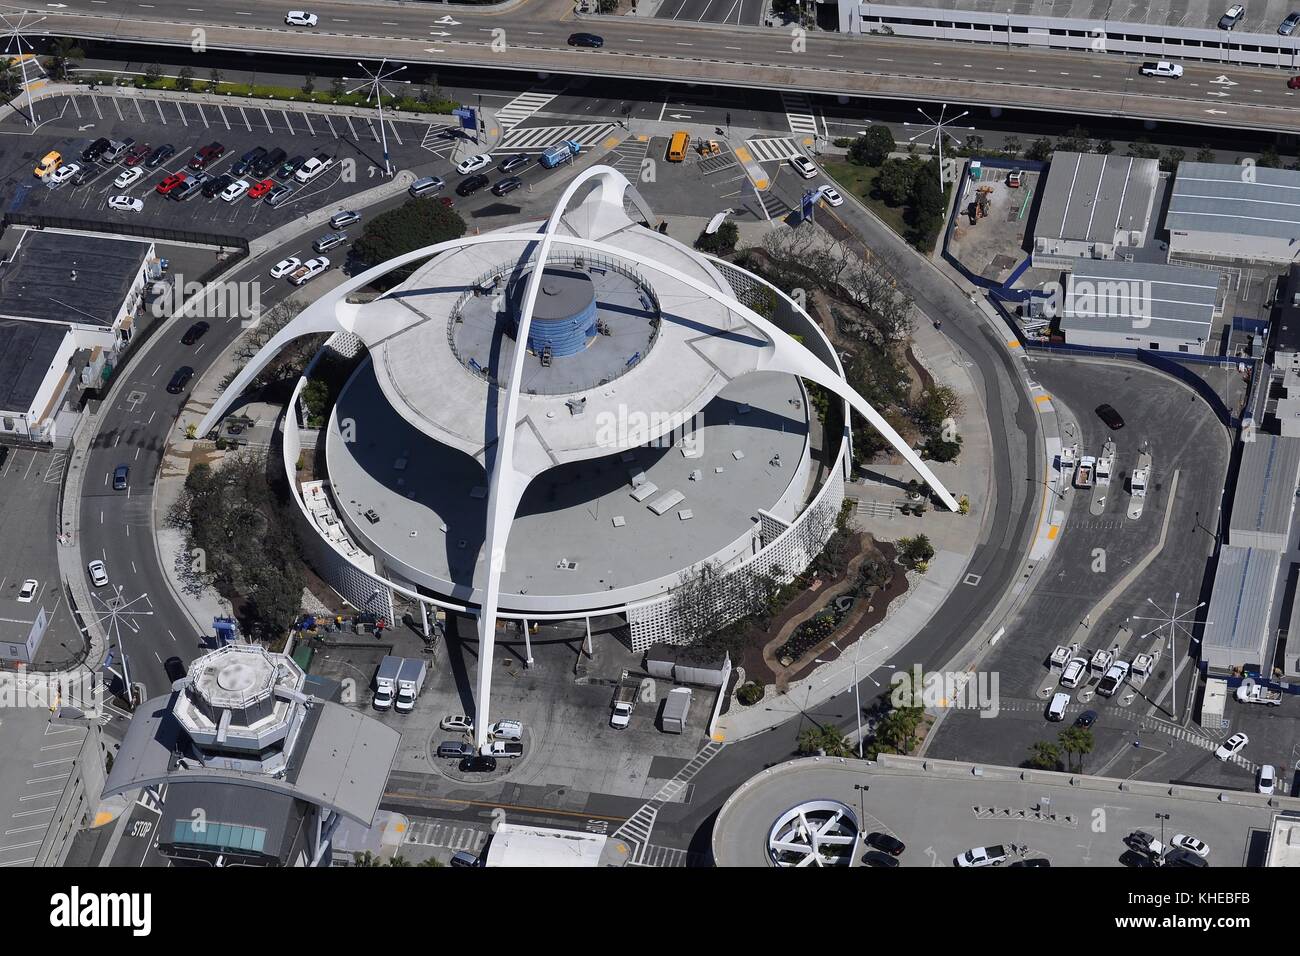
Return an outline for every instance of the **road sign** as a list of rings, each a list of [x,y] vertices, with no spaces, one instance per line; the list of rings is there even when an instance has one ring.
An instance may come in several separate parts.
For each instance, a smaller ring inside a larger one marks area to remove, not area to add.
[[[814,212],[816,203],[821,195],[820,189],[805,192],[801,199],[801,219],[806,221],[814,219]]]
[[[460,107],[453,110],[453,116],[459,119],[461,128],[467,130],[476,131],[479,127],[476,110],[469,107]]]

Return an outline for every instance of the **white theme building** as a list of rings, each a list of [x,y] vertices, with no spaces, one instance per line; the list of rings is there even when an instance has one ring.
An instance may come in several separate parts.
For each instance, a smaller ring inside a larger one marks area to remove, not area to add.
[[[1262,262],[1287,263],[1300,260],[1300,172],[1247,165],[1182,162],[1178,167],[1164,224],[1169,233],[1169,255],[1193,254]]]
[[[1150,227],[1159,171],[1157,160],[1110,155],[1059,151],[1052,155],[1034,228],[1033,266],[1072,269],[1077,259],[1115,259],[1121,249],[1143,247]]]
[[[484,743],[496,620],[570,619],[625,628],[635,649],[682,640],[671,591],[706,563],[728,572],[718,593],[722,617],[743,614],[749,571],[787,581],[808,566],[834,530],[849,466],[848,430],[827,437],[826,469],[819,480],[810,444],[808,379],[833,392],[882,432],[950,510],[958,504],[886,422],[845,384],[836,353],[812,319],[777,290],[723,261],[708,258],[628,217],[625,200],[649,223],[655,217],[621,173],[600,165],[583,172],[566,190],[549,219],[417,250],[350,279],[306,309],[250,362],[199,427],[207,435],[251,380],[289,340],[334,330],[333,348],[361,357],[333,407],[323,442],[328,481],[295,490],[318,569],[352,603],[382,612],[393,590],[430,607],[468,610],[478,616],[481,644],[476,726]],[[409,263],[419,263],[409,280],[374,302],[353,305],[346,297],[378,277]],[[289,427],[284,444],[286,470],[292,477],[300,448],[296,428]],[[770,321],[750,306],[779,303]]]

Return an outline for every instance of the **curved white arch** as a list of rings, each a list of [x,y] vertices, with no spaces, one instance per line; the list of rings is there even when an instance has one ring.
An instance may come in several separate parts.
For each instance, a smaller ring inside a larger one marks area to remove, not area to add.
[[[526,343],[544,269],[557,229],[576,190],[594,177],[601,179],[598,201],[587,199],[593,232],[601,234],[627,222],[622,203],[632,185],[613,167],[596,166],[586,170],[567,186],[539,232],[494,233],[452,240],[403,254],[349,279],[301,312],[266,344],[233,381],[200,424],[199,433],[207,435],[246,386],[288,342],[303,335],[340,330],[355,333],[363,317],[360,306],[345,302],[347,294],[398,268],[451,249],[496,242],[526,243],[519,262],[527,261],[536,245],[535,268],[530,273],[522,301],[515,339]],[[519,384],[527,349],[516,348],[502,389],[505,406],[490,453],[484,457],[489,483],[484,547],[488,573],[478,619],[480,643],[475,718],[476,746],[481,750],[487,745],[492,669],[501,575],[510,527],[532,475],[519,471],[514,464],[514,440],[518,422]],[[596,240],[565,235],[561,243],[620,256],[677,281],[737,313],[769,340],[770,347],[760,353],[759,368],[798,375],[820,384],[850,404],[898,451],[950,510],[958,511],[958,503],[932,472],[876,410],[820,359],[770,322],[729,295],[671,267]]]

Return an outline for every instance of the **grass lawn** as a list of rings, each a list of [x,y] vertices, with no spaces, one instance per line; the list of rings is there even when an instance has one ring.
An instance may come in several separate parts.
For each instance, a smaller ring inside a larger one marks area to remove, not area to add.
[[[908,205],[890,206],[881,198],[874,196],[876,179],[879,173],[879,168],[858,165],[845,160],[827,159],[823,157],[820,163],[822,169],[842,187],[856,196],[883,221],[901,237],[928,254],[935,244],[937,231],[919,245],[914,231],[907,221]],[[951,195],[952,184],[946,184],[945,189],[945,199]]]

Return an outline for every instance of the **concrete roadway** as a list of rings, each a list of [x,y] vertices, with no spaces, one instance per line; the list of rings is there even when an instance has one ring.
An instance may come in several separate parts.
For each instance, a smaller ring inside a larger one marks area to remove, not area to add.
[[[505,9],[313,1],[308,5],[321,19],[316,29],[288,27],[282,22],[286,5],[259,5],[243,0],[170,0],[149,5],[133,0],[71,0],[57,8],[34,6],[30,32],[190,47],[199,40],[209,48],[312,56],[389,58],[412,63],[452,64],[624,78],[638,78],[874,97],[898,97],[1172,121],[1226,127],[1278,130],[1296,128],[1300,104],[1281,71],[1187,62],[1181,81],[1140,77],[1139,59],[816,32],[796,39],[783,30],[643,18],[574,18],[569,0],[527,0]],[[579,29],[599,31],[607,41],[601,50],[568,48],[567,35]]]

